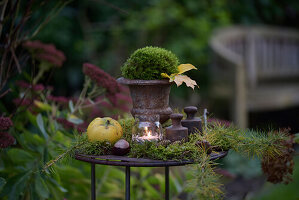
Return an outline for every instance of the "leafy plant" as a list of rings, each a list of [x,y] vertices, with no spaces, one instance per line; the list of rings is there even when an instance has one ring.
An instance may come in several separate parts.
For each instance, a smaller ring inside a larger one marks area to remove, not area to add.
[[[122,68],[121,67],[122,74],[125,78],[132,79],[153,80],[158,79],[162,79],[161,73],[167,73],[169,74],[176,73],[179,62],[178,58],[171,52],[167,50],[162,48],[149,46],[144,48],[138,49],[131,55]]]
[[[49,168],[53,173],[48,170],[43,170],[44,165],[49,161],[56,158],[60,159],[59,154],[65,151],[65,155],[69,153],[76,134],[83,132],[86,128],[84,121],[89,121],[95,116],[99,116],[107,114],[117,118],[123,111],[127,112],[130,101],[126,89],[118,85],[115,79],[96,66],[85,62],[83,72],[86,76],[81,94],[78,98],[59,96],[53,96],[52,91],[57,89],[47,85],[48,73],[62,66],[66,60],[64,53],[56,48],[53,44],[46,44],[37,40],[32,41],[24,40],[34,36],[18,34],[19,29],[15,27],[18,23],[21,28],[24,24],[22,20],[30,19],[28,15],[23,16],[18,13],[20,5],[25,5],[27,15],[31,14],[34,0],[27,3],[20,1],[4,1],[3,17],[6,17],[2,36],[7,37],[2,44],[7,46],[6,42],[12,42],[13,48],[8,48],[13,54],[17,48],[15,56],[5,50],[1,66],[1,79],[0,90],[5,87],[6,91],[0,94],[1,101],[0,135],[0,198],[9,200],[18,199],[62,199],[66,198],[75,199],[85,199],[89,194],[89,185],[69,184],[75,181],[81,183],[88,183],[89,169],[85,164],[76,162],[71,166],[64,164],[53,166]],[[58,2],[54,14],[63,7],[66,2]],[[14,72],[20,67],[20,75]],[[8,10],[15,11],[12,13],[5,11],[6,5]],[[11,37],[16,34],[23,37]],[[6,68],[6,62],[11,64]],[[26,61],[31,60],[30,66]],[[11,15],[15,17],[9,19]],[[11,24],[11,29],[7,27]],[[43,84],[39,82],[43,79]],[[100,173],[97,178],[101,178]]]

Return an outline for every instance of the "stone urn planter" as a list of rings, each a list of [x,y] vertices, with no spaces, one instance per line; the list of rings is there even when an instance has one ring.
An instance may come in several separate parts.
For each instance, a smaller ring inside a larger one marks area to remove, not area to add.
[[[172,110],[169,106],[169,96],[172,82],[171,84],[168,80],[135,80],[127,79],[122,77],[117,79],[117,82],[121,84],[126,85],[129,87],[132,100],[133,104],[133,109],[132,107],[131,113],[133,116],[138,115],[160,115],[160,123],[164,123],[166,121],[170,118],[170,114],[172,114]]]

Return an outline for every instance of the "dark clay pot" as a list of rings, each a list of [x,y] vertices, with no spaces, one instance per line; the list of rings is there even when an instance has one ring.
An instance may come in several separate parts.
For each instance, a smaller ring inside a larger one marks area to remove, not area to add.
[[[138,115],[160,115],[160,123],[163,123],[169,119],[172,112],[172,110],[169,106],[169,96],[172,82],[171,84],[168,80],[136,80],[126,79],[122,77],[117,79],[117,82],[121,84],[129,86],[131,96],[133,103],[133,107],[131,113],[133,116]]]

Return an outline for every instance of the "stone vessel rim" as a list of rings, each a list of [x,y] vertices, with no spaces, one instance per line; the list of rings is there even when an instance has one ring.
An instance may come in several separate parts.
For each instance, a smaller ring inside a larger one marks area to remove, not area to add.
[[[171,85],[172,83],[171,81],[170,83],[168,79],[158,80],[149,80],[127,79],[123,77],[121,77],[117,79],[117,82],[121,84],[128,85]]]

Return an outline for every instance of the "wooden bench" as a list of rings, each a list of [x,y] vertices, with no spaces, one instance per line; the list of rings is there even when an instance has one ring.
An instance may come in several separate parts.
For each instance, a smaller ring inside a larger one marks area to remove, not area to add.
[[[210,98],[226,98],[230,100],[230,108],[232,120],[242,128],[247,127],[249,111],[264,111],[268,110],[281,109],[299,104],[299,32],[294,30],[275,27],[235,27],[230,27],[219,29],[212,35],[210,42],[213,54],[213,58],[210,73],[212,79]]]

